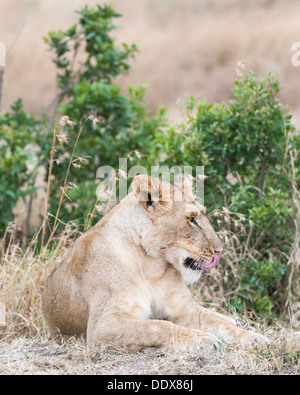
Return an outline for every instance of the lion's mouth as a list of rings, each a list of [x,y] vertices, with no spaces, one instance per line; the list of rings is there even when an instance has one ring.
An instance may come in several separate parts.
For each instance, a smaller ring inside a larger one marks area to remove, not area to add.
[[[208,263],[201,259],[200,260],[196,260],[191,258],[187,258],[185,261],[185,266],[191,269],[192,270],[201,270],[205,269],[206,270],[211,269],[217,266],[219,262],[221,254],[220,252],[216,252],[214,256],[210,262]]]

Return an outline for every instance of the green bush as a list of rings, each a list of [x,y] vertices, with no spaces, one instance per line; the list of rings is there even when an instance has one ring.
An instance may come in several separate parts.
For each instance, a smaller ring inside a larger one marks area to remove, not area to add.
[[[116,77],[129,71],[130,67],[129,61],[137,51],[137,46],[124,44],[120,46],[116,44],[115,33],[118,28],[113,21],[121,16],[110,5],[98,6],[95,8],[86,6],[79,13],[79,22],[66,31],[50,32],[45,40],[55,55],[54,61],[58,69],[57,83],[60,90],[58,113],[68,117],[75,122],[75,128],[65,128],[65,132],[72,145],[76,140],[78,131],[86,118],[91,115],[95,117],[93,122],[86,122],[76,148],[76,156],[82,157],[84,162],[70,169],[69,180],[78,187],[68,191],[68,195],[71,200],[61,208],[60,214],[61,220],[78,219],[81,223],[86,220],[86,216],[94,204],[96,195],[96,173],[99,166],[106,165],[119,168],[119,158],[126,158],[133,150],[142,151],[145,155],[149,152],[148,148],[155,132],[166,124],[165,109],[159,109],[155,115],[150,115],[150,110],[145,109],[146,84],[135,87],[131,86],[123,92],[120,87],[115,81]],[[68,144],[61,144],[57,149],[57,157],[65,158],[52,170],[55,177],[53,184],[51,204],[52,210],[57,205],[59,188],[63,183],[66,173],[72,149]],[[80,51],[81,59],[78,66],[76,60]]]
[[[4,235],[5,229],[9,222],[14,220],[14,216],[13,211],[19,198],[32,194],[35,190],[34,185],[34,181],[37,174],[37,165],[42,155],[39,148],[41,141],[40,129],[42,124],[24,111],[22,102],[19,98],[11,107],[12,112],[0,114],[0,236]]]
[[[160,157],[160,152],[168,153],[167,158],[160,161],[161,165],[175,165],[204,166],[207,178],[205,182],[205,203],[210,210],[225,207],[230,211],[244,215],[247,219],[245,226],[248,237],[240,238],[239,262],[235,273],[230,276],[225,288],[239,290],[231,296],[232,304],[240,311],[244,309],[252,309],[257,313],[269,316],[276,312],[282,313],[290,296],[289,278],[294,268],[292,256],[297,246],[297,237],[299,224],[296,219],[299,214],[297,208],[299,178],[297,152],[300,147],[300,143],[287,109],[278,101],[279,83],[270,74],[263,78],[251,74],[237,78],[234,89],[234,99],[228,102],[209,105],[203,99],[197,104],[194,97],[190,97],[186,103],[187,113],[187,122],[177,127],[172,127],[162,132],[157,131],[150,162]]]

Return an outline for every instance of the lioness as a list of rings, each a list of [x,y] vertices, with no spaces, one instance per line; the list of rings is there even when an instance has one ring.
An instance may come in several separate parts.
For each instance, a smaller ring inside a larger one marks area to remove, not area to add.
[[[168,182],[146,176],[140,175],[133,180],[131,193],[116,206],[93,228],[77,240],[72,249],[61,265],[49,276],[43,295],[43,310],[52,334],[57,340],[66,335],[86,335],[89,347],[111,344],[133,350],[138,350],[148,347],[188,346],[196,343],[204,345],[218,344],[219,338],[226,341],[236,339],[243,343],[248,343],[262,336],[242,329],[232,323],[228,317],[209,311],[195,303],[186,284],[198,281],[203,270],[210,269],[218,264],[223,247],[206,216],[204,207],[197,202],[192,191],[192,184],[185,176],[173,184]]]

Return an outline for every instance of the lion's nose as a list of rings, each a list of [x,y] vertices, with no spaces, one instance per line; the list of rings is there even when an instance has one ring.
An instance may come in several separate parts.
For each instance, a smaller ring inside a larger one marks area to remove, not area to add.
[[[223,249],[223,244],[219,238],[218,239],[214,246],[214,252],[217,253],[222,253],[224,248]]]

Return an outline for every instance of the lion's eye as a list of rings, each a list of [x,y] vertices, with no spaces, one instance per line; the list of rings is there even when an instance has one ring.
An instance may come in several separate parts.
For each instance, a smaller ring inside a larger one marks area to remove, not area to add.
[[[189,216],[188,221],[190,224],[194,224],[194,225],[198,226],[198,225],[197,221],[195,217],[190,217]]]

